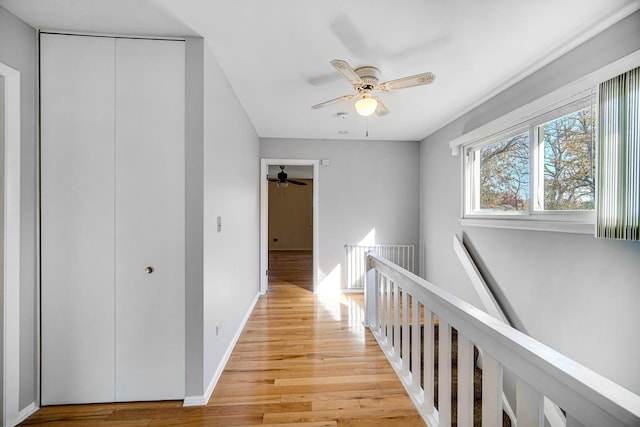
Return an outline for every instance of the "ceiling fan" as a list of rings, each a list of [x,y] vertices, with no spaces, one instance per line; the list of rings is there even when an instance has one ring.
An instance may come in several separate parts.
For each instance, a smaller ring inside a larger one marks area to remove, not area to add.
[[[378,116],[384,116],[388,114],[388,110],[377,96],[373,96],[372,93],[379,91],[385,92],[428,84],[432,83],[435,79],[435,74],[428,72],[419,74],[389,81],[379,83],[380,72],[377,68],[370,66],[365,66],[354,69],[345,61],[336,59],[330,62],[352,85],[356,93],[346,95],[311,106],[312,109],[318,109],[332,105],[358,97],[361,98],[355,103],[355,108],[358,113],[363,116],[369,116],[375,112]]]
[[[276,185],[280,188],[286,188],[288,185],[290,183],[301,186],[305,186],[308,184],[302,181],[290,180],[287,178],[288,174],[284,171],[286,166],[279,166],[281,170],[277,175],[277,179],[271,178],[268,180],[271,182],[276,182]]]

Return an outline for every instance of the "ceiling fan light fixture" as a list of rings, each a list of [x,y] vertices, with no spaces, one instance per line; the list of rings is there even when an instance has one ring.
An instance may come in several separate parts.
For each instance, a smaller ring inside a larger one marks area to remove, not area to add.
[[[355,108],[358,114],[362,116],[369,116],[375,112],[378,104],[378,102],[368,94],[364,94],[355,104]]]
[[[381,100],[376,97],[372,97],[370,93],[379,91],[386,92],[430,84],[435,80],[435,75],[430,72],[423,73],[383,82],[379,82],[380,76],[380,70],[372,66],[365,66],[354,69],[344,60],[334,59],[330,63],[351,85],[356,92],[314,105],[310,108],[318,109],[354,99],[359,98],[355,104],[355,108],[358,114],[366,117],[371,115],[375,112],[380,118],[390,113]],[[344,113],[338,113],[337,117],[345,118]]]
[[[276,186],[279,188],[287,188],[289,184],[288,182],[284,181],[280,181],[276,183]]]

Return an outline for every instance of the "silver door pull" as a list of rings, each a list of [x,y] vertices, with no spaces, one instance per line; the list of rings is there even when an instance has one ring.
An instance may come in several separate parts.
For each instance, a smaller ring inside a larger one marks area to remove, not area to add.
[[[147,274],[151,274],[154,270],[153,267],[149,266],[147,266],[145,270]]]

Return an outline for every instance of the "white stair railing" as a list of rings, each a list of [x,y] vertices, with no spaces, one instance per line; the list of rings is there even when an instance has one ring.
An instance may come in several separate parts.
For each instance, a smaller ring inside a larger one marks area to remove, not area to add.
[[[458,357],[457,426],[473,426],[473,346],[483,351],[482,390],[482,426],[502,426],[502,383],[503,367],[508,368],[517,377],[516,420],[519,426],[544,426],[544,397],[548,397],[566,412],[567,426],[591,426],[595,427],[640,426],[640,397],[619,385],[594,372],[436,286],[373,253],[367,255],[367,268],[365,295],[365,323],[374,335],[426,423],[431,427],[451,425],[451,367],[452,327],[457,331]],[[436,319],[438,323],[438,406],[436,410],[434,395],[434,335]]]
[[[415,246],[407,244],[390,244],[368,245],[356,245],[348,244],[344,246],[345,250],[345,271],[343,279],[343,289],[346,291],[358,291],[362,292],[364,289],[366,269],[366,254],[370,251],[375,251],[378,255],[411,272],[415,272]]]

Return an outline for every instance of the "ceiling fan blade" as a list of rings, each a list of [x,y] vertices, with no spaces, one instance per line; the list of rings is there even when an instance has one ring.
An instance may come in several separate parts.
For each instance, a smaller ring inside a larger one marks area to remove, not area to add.
[[[386,107],[381,101],[378,97],[375,97],[376,101],[377,101],[376,114],[381,117],[386,116],[388,113],[389,115],[389,111]]]
[[[335,59],[330,62],[351,84],[355,86],[359,86],[363,84],[363,82],[356,72],[354,70],[346,61]]]
[[[358,95],[356,94],[351,94],[349,95],[345,95],[341,97],[337,98],[318,104],[315,105],[310,108],[314,109],[317,109],[329,106],[344,101],[349,100]]]
[[[307,183],[299,181],[293,180],[288,180],[287,182],[291,183],[292,184],[303,186],[306,186],[307,184]]]
[[[432,55],[436,52],[446,47],[451,42],[452,36],[447,33],[438,36],[424,43],[417,45],[415,45],[389,55],[389,59],[395,62],[398,62],[419,55],[425,56],[426,55]]]
[[[348,15],[340,15],[331,23],[330,27],[336,36],[353,56],[358,57],[363,57],[372,58],[372,52],[367,42],[367,38],[359,30]]]
[[[333,72],[329,73],[312,77],[307,80],[310,85],[314,86],[322,86],[341,80],[342,76]]]
[[[378,87],[383,91],[388,91],[395,90],[412,87],[429,84],[435,80],[435,76],[432,72],[424,73],[389,81],[381,83]]]

